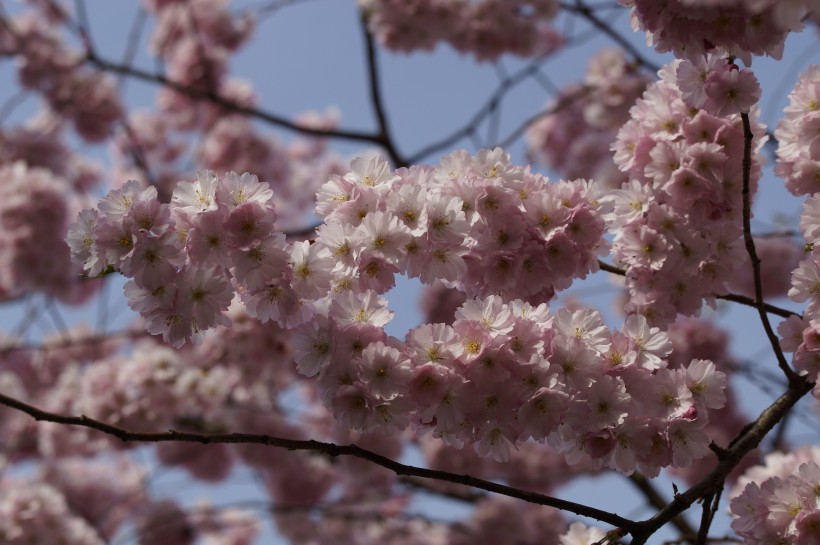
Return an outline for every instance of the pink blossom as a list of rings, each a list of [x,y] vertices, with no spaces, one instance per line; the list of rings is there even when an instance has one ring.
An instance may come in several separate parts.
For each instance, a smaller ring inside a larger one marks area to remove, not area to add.
[[[412,373],[409,359],[402,355],[400,351],[379,341],[367,346],[362,352],[359,361],[360,374],[362,382],[366,385],[369,392],[375,396],[388,400],[405,391]]]
[[[266,207],[253,200],[249,200],[233,209],[224,221],[223,226],[226,238],[230,241],[231,246],[235,248],[247,248],[274,235],[274,229],[275,215],[270,207]]]
[[[751,108],[760,98],[761,90],[757,80],[753,73],[747,69],[739,70],[731,65],[712,72],[706,81],[704,89],[707,98],[704,104],[704,108],[718,117],[739,113],[748,113]]]
[[[329,251],[325,248],[320,248],[306,241],[294,243],[290,250],[290,261],[293,272],[293,288],[302,298],[313,299],[326,295],[330,287],[331,271],[333,266]]]
[[[686,369],[686,380],[687,386],[692,393],[693,398],[698,405],[711,409],[721,409],[726,403],[726,395],[725,393],[727,377],[724,373],[716,370],[714,363],[707,360],[693,360]]]
[[[197,182],[180,181],[177,185],[172,196],[172,202],[178,210],[191,215],[217,209],[216,194],[216,190],[218,179],[215,173],[208,171],[201,171],[197,173]]]
[[[604,531],[595,527],[588,527],[579,522],[573,522],[570,526],[567,532],[560,536],[560,545],[591,545],[595,543],[603,541],[606,535]]]

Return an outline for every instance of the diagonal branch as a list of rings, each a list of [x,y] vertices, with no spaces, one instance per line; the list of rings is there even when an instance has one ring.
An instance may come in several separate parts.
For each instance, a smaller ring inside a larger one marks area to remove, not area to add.
[[[376,56],[376,48],[373,38],[367,28],[366,21],[362,17],[360,23],[366,47],[366,57],[370,97],[378,127],[378,138],[396,168],[408,166],[408,162],[400,156],[392,139],[379,82],[378,64]]]
[[[779,366],[791,383],[797,379],[797,374],[790,368],[776,335],[769,320],[762,294],[762,285],[760,259],[757,253],[751,231],[751,203],[750,184],[752,155],[752,144],[754,136],[752,132],[748,113],[741,113],[744,137],[744,146],[742,167],[743,185],[742,189],[743,205],[743,232],[745,244],[752,265],[755,295],[754,304],[758,311],[760,319],[771,345]]]
[[[655,487],[650,480],[643,475],[637,472],[628,477],[630,481],[644,496],[650,504],[657,509],[662,509],[666,506],[668,502]],[[682,514],[671,520],[672,524],[677,528],[682,537],[696,535],[696,530]]]
[[[371,143],[384,146],[382,140],[378,135],[367,132],[348,130],[329,130],[300,125],[284,117],[255,108],[243,105],[209,91],[198,89],[170,79],[162,74],[154,73],[124,64],[114,62],[103,59],[93,52],[88,52],[85,61],[89,64],[101,70],[134,78],[138,80],[164,86],[195,99],[210,101],[230,112],[242,114],[291,131],[317,137],[334,138]]]
[[[526,119],[507,136],[497,144],[500,147],[505,148],[512,144],[519,138],[533,125],[545,118],[571,106],[576,101],[581,99],[589,94],[592,89],[587,86],[583,86],[574,91],[559,98],[552,106],[533,115]]]
[[[814,388],[814,383],[808,382],[804,377],[799,377],[790,383],[786,392],[760,414],[758,418],[732,441],[731,446],[723,451],[718,464],[709,474],[682,494],[678,494],[667,506],[651,518],[637,523],[638,529],[631,533],[634,538],[631,545],[644,545],[650,536],[667,523],[686,510],[697,500],[722,488],[725,478],[733,471],[744,456],[759,445],[762,440],[786,414],[790,412],[796,403]]]
[[[629,53],[638,64],[655,73],[660,69],[660,66],[650,61],[640,53],[636,47],[627,39],[616,31],[611,24],[601,19],[590,6],[581,0],[576,0],[574,5],[563,2],[560,5],[562,9],[569,12],[578,14],[585,19],[598,30],[609,37]]]
[[[293,450],[316,452],[332,457],[350,456],[366,460],[392,471],[399,476],[409,476],[461,484],[540,505],[552,507],[597,520],[631,532],[638,527],[636,523],[619,515],[581,504],[537,493],[530,492],[468,475],[463,475],[404,464],[353,444],[343,445],[312,440],[298,440],[266,435],[239,433],[210,434],[173,431],[150,433],[134,432],[84,416],[67,416],[45,411],[19,400],[0,393],[0,405],[4,405],[25,413],[37,420],[93,429],[115,437],[124,442],[187,442],[205,444],[254,444],[271,446]]]

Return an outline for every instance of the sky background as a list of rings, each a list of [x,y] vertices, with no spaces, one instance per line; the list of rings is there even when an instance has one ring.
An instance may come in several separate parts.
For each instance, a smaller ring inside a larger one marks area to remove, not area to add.
[[[259,23],[252,40],[231,63],[231,74],[252,82],[262,109],[282,115],[338,109],[341,128],[371,130],[376,125],[369,99],[359,16],[352,0],[303,0],[273,13]],[[406,157],[464,125],[492,94],[501,79],[526,65],[526,61],[506,56],[496,65],[476,62],[444,45],[430,53],[394,54],[379,48],[379,66],[387,113],[399,149]],[[788,40],[784,62],[756,58],[753,67],[764,90],[761,105],[764,120],[772,129],[801,67],[818,60],[817,34],[806,32]],[[122,279],[111,278],[104,298],[78,309],[43,310],[26,333],[32,340],[59,329],[60,322],[118,329],[131,323],[134,317],[121,296]],[[551,97],[543,82],[527,79],[504,98],[497,121],[499,139],[488,138],[488,123],[479,128],[479,142],[466,139],[436,155],[425,158],[425,162],[436,162],[440,156],[465,146],[472,151],[505,138],[523,121],[544,107]],[[193,482],[177,470],[163,470],[150,487],[156,495],[183,496],[183,503],[194,504],[202,497],[211,497],[216,505],[263,497],[252,473],[242,468],[228,484],[210,488]],[[92,38],[101,57],[116,61],[123,57],[128,32],[140,5],[136,0],[86,0]],[[632,517],[645,517],[651,512],[640,507],[645,503],[619,475],[584,480],[561,490],[560,496]],[[776,369],[754,310],[720,303],[717,310],[703,313],[718,318],[734,335],[732,347],[738,358]],[[768,170],[760,185],[753,226],[756,233],[797,226],[800,202],[787,194]],[[555,57],[543,66],[543,75],[558,88],[576,82],[583,76],[589,55],[613,43],[604,36],[598,36]],[[387,297],[396,315],[388,332],[400,337],[422,319],[417,306],[418,282],[402,280]],[[575,285],[570,294],[602,311],[612,327],[621,323],[614,304],[615,286],[605,272]],[[4,335],[14,331],[26,313],[45,305],[38,297],[0,309],[0,322]],[[128,80],[125,99],[129,109],[151,108],[158,86]],[[608,20],[659,65],[670,58],[655,55],[645,47],[643,35],[630,33],[626,9],[619,9]],[[742,403],[751,417],[772,397],[747,381],[738,380]],[[794,443],[817,442],[817,431],[796,418],[789,431]],[[437,501],[426,497],[414,508],[455,517],[464,515],[464,509],[448,503],[445,511]],[[0,63],[0,104],[15,92],[13,69]],[[135,65],[153,71],[154,64],[146,49],[150,26],[143,33]],[[29,99],[13,112],[8,124],[26,119],[38,109],[37,99]],[[356,143],[332,142],[333,148],[344,157],[373,151]],[[78,144],[84,154],[108,163],[108,147]],[[577,19],[572,28],[563,16],[556,23],[570,35],[584,35],[589,29]],[[527,162],[521,139],[508,148],[516,164]],[[265,125],[258,126],[288,142],[294,134]],[[713,534],[719,535],[728,527],[727,517],[715,521]],[[233,3],[237,10],[266,3],[244,1]],[[812,402],[804,401],[800,409],[814,417]],[[19,9],[18,3],[0,0],[11,13]],[[671,483],[662,479],[660,487],[671,498]],[[136,455],[152,466],[150,456],[144,451]],[[776,303],[796,309],[785,299]],[[130,542],[127,533],[117,545]]]

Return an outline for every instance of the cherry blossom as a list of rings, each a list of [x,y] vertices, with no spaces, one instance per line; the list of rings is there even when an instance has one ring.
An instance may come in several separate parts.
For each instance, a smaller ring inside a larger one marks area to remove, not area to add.
[[[102,544],[129,538],[147,544],[249,545],[269,532],[262,513],[290,543],[559,543],[567,545],[654,539],[655,524],[563,501],[560,486],[579,476],[630,477],[655,504],[670,491],[646,492],[663,469],[681,487],[659,518],[698,501],[710,522],[716,505],[708,494],[693,498],[681,482],[712,494],[728,483],[734,533],[748,543],[820,543],[817,450],[759,438],[794,410],[777,403],[757,417],[742,412],[736,374],[764,380],[790,403],[809,390],[819,396],[820,324],[820,203],[815,196],[820,128],[817,66],[803,72],[776,127],[776,173],[803,203],[799,231],[767,232],[749,209],[762,182],[766,128],[758,119],[764,71],[751,71],[752,56],[781,57],[788,34],[816,25],[818,0],[718,0],[620,1],[621,8],[590,2],[521,1],[361,0],[349,6],[361,19],[374,129],[360,129],[336,112],[280,113],[263,88],[233,76],[244,48],[269,35],[267,17],[292,3],[232,4],[224,0],[145,0],[129,40],[139,45],[146,29],[153,67],[139,55],[116,62],[102,46],[81,3],[29,0],[0,13],[0,54],[23,93],[2,104],[0,138],[0,301],[22,301],[28,316],[13,335],[0,339],[0,445],[0,542]],[[498,73],[498,87],[467,127],[414,153],[398,136],[404,128],[390,118],[397,103],[381,95],[395,81],[379,71],[395,58],[377,53],[429,51],[443,43]],[[730,356],[728,335],[716,321],[696,317],[707,302],[721,318],[724,299],[759,310],[785,380],[773,380],[764,357],[752,365]],[[216,487],[242,472],[251,474],[262,499],[235,506],[155,493],[151,481],[169,470]],[[122,279],[124,300],[141,320],[130,329],[115,332],[108,291],[98,300],[100,331],[60,325],[62,306],[84,303],[111,277]],[[627,48],[596,53],[574,85],[559,80],[547,59],[586,40],[575,23]],[[505,139],[508,97],[525,81],[552,96],[545,110],[528,118]],[[618,305],[593,309],[573,287],[601,269],[618,283]],[[390,290],[411,280],[427,289],[423,320],[408,327],[393,320],[408,309]],[[613,24],[619,9],[657,50],[677,56],[654,75],[653,61]],[[150,473],[139,462],[146,450],[109,433],[113,427],[161,439],[148,456],[159,467]],[[125,86],[134,79],[157,86],[147,110],[127,111]],[[427,508],[426,495],[458,501],[470,511],[465,515]],[[33,95],[34,117],[15,126],[19,104]],[[526,161],[536,159],[560,176],[553,182]],[[529,157],[520,163],[515,140],[526,133]],[[37,331],[48,318],[62,331],[52,338]],[[357,147],[345,158],[333,151],[340,140]],[[197,441],[169,441],[169,430],[192,435]],[[601,529],[573,520],[591,514]],[[676,516],[679,534],[697,532]],[[79,155],[100,156],[111,151],[101,166]],[[546,504],[519,502],[496,491]]]

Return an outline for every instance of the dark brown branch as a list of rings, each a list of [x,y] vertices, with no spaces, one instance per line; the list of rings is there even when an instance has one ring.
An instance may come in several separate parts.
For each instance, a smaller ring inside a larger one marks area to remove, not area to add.
[[[128,141],[128,145],[127,150],[133,161],[135,166],[141,171],[147,183],[153,186],[157,186],[158,181],[152,172],[149,165],[143,148],[127,119],[127,115],[124,115],[120,122],[123,128],[123,131]]]
[[[134,67],[109,61],[101,58],[91,51],[86,58],[87,63],[101,70],[132,77],[141,81],[164,86],[195,99],[208,101],[225,109],[230,112],[245,115],[285,129],[310,136],[366,142],[383,146],[383,143],[378,135],[366,132],[347,130],[329,130],[300,125],[285,118],[259,109],[239,104],[212,92],[199,89],[172,80],[161,74],[153,73]]]
[[[415,477],[401,477],[400,481],[404,484],[410,487],[432,494],[444,497],[466,503],[475,503],[487,497],[486,494],[465,489],[452,487],[445,489],[437,486],[433,486],[427,480]]]
[[[677,516],[686,510],[697,500],[722,488],[724,480],[746,454],[758,446],[761,441],[773,428],[794,406],[799,400],[812,390],[814,384],[799,376],[795,381],[791,382],[786,392],[762,412],[752,424],[738,435],[713,470],[699,482],[683,493],[676,495],[672,502],[650,519],[638,522],[636,531],[630,532],[634,538],[631,545],[644,545],[650,536]]]
[[[780,345],[779,340],[772,327],[765,306],[762,293],[761,262],[756,250],[751,231],[751,197],[750,184],[752,157],[752,145],[754,136],[752,132],[748,113],[741,113],[744,137],[744,148],[742,164],[743,185],[742,189],[743,205],[743,232],[746,249],[749,255],[752,267],[755,293],[754,304],[758,311],[760,319],[771,345],[779,366],[790,382],[796,381],[797,375],[790,367]]]
[[[631,55],[636,63],[653,72],[657,72],[660,67],[643,56],[631,42],[615,30],[611,24],[601,19],[594,11],[591,7],[581,0],[576,0],[574,5],[563,2],[559,6],[566,11],[578,14],[601,32],[609,37]]]
[[[703,514],[697,538],[696,545],[705,545],[708,541],[708,533],[712,524],[720,502],[724,484],[721,482],[721,488],[715,493],[704,498],[703,503]]]
[[[757,304],[754,299],[738,294],[729,293],[722,295],[714,295],[718,299],[725,300],[734,302],[757,309],[762,308],[765,312],[786,318],[793,316],[801,317],[801,314],[764,302]],[[626,276],[626,271],[605,262],[598,260],[599,268],[604,271],[620,276]]]
[[[767,303],[763,302],[759,305],[766,312],[786,318],[792,316],[801,317],[801,314]],[[728,294],[715,296],[719,299],[735,302],[748,306],[757,308],[758,304],[751,298],[737,294],[730,293]]]
[[[711,523],[710,512],[712,506],[714,494],[709,494],[703,498],[701,502],[702,512],[701,521],[697,535],[695,545],[705,545],[708,532]]]
[[[459,484],[518,499],[531,503],[555,508],[597,520],[629,532],[637,529],[635,522],[615,514],[588,506],[537,493],[527,491],[471,476],[423,468],[404,464],[353,444],[343,445],[312,440],[298,440],[266,435],[239,433],[210,434],[173,431],[150,433],[134,432],[84,416],[67,416],[45,411],[0,393],[0,404],[19,410],[38,420],[93,429],[117,438],[124,442],[187,442],[205,444],[258,444],[294,450],[316,452],[332,457],[351,456],[365,460],[392,471],[399,476],[411,476]]]
[[[651,506],[659,510],[664,508],[669,501],[661,495],[647,478],[639,473],[633,473],[629,478],[630,482],[643,494]],[[678,530],[682,536],[690,536],[689,541],[694,541],[694,537],[696,533],[695,529],[682,514],[672,519],[672,523]]]
[[[369,32],[365,20],[361,17],[360,24],[366,47],[366,59],[368,78],[368,84],[371,102],[377,122],[379,140],[396,168],[410,166],[407,161],[403,159],[397,150],[392,138],[380,88],[376,47],[373,38]]]

